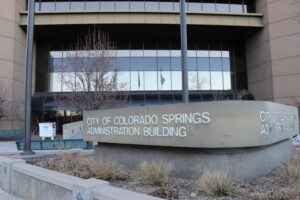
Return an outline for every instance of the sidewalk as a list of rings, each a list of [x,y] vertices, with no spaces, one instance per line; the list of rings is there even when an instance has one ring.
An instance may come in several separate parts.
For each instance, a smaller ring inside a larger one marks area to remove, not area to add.
[[[7,193],[0,189],[0,200],[22,200],[22,199],[15,197]]]
[[[4,153],[5,152],[17,152],[17,147],[15,141],[11,141],[5,142],[1,141],[0,144],[0,152]]]

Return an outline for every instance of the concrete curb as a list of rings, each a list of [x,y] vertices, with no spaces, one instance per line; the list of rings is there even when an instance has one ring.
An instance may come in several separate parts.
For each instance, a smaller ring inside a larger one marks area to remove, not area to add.
[[[3,157],[0,157],[0,188],[6,192],[27,200],[80,200],[142,200],[160,200],[158,198],[110,186],[108,182],[95,179],[83,179],[35,166],[28,164],[26,164],[24,160],[16,159],[11,159]]]

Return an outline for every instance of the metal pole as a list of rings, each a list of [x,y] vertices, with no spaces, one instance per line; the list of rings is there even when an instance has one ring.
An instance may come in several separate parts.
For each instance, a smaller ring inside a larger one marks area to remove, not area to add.
[[[26,78],[25,99],[25,129],[24,148],[23,155],[30,155],[34,154],[34,153],[31,148],[31,108],[32,86],[32,75],[33,53],[33,48],[34,26],[34,22],[35,4],[35,0],[28,0],[28,21],[27,28],[26,49]]]
[[[187,34],[186,15],[186,4],[185,0],[180,0],[180,22],[181,40],[181,57],[182,75],[182,96],[184,103],[188,103],[189,101],[188,82],[188,78],[187,59]]]

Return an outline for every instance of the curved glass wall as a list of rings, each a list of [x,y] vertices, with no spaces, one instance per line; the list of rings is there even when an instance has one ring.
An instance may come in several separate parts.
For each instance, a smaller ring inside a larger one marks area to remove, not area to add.
[[[117,76],[118,90],[131,91],[177,91],[182,89],[181,74],[181,55],[180,50],[117,50],[110,53],[108,75],[114,71],[117,71]],[[225,50],[221,51],[211,50],[188,50],[188,62],[189,90],[232,90],[232,79],[234,75],[230,60],[230,52]],[[80,58],[68,56],[74,52],[64,51],[51,51],[49,61],[50,65],[49,72],[49,92],[64,92],[70,90],[64,85],[63,77],[68,77],[68,82],[76,82],[74,73],[79,73],[77,72],[72,60],[77,59],[77,62],[89,63],[89,56]],[[83,55],[86,53],[82,52],[76,55]]]
[[[179,1],[94,1],[79,1],[71,0],[67,1],[55,0],[38,0],[36,3],[36,10],[41,11],[55,11],[78,10],[123,10],[146,11],[156,10],[169,11],[179,11]],[[250,0],[201,0],[195,1],[191,0],[187,2],[187,11],[204,12],[220,12],[243,13],[249,13],[254,12],[253,6],[253,2]]]

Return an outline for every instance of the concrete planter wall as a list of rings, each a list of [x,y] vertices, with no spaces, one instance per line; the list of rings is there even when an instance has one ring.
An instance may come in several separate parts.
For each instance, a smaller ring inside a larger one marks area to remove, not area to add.
[[[0,188],[9,193],[27,200],[101,200],[160,200],[158,198],[110,186],[108,182],[95,179],[83,179],[39,167],[28,164],[26,164],[24,160],[10,159],[4,157],[0,157]]]

